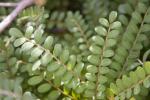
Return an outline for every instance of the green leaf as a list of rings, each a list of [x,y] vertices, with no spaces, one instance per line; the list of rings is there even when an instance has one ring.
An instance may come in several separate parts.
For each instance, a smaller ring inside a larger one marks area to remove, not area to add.
[[[98,98],[96,99],[104,99],[105,98],[105,94],[100,91],[98,92],[96,97]]]
[[[38,60],[38,58],[37,57],[29,56],[31,57],[27,60],[30,62],[34,62]]]
[[[100,54],[101,52],[101,48],[100,47],[96,45],[91,45],[93,46],[90,46],[89,50],[94,54]]]
[[[33,26],[28,26],[25,33],[25,37],[30,38],[31,38],[31,36],[34,31],[34,30]]]
[[[150,86],[150,80],[148,78],[144,80],[143,83],[143,84],[145,88],[149,88]]]
[[[138,67],[136,71],[136,73],[139,78],[140,79],[144,79],[145,77],[145,72],[143,68],[142,67]]]
[[[6,60],[7,58],[6,54],[0,54],[0,62],[2,62]]]
[[[106,67],[104,66],[109,66],[111,63],[112,62],[111,59],[103,59],[101,65],[101,66]]]
[[[101,26],[97,26],[95,29],[95,31],[99,34],[97,35],[104,36],[107,34],[107,30],[103,27]]]
[[[56,44],[54,47],[54,48],[53,52],[55,56],[59,56],[61,54],[62,50],[62,46],[60,44]]]
[[[20,39],[16,39],[14,43],[14,46],[17,47],[23,44],[24,42],[25,44],[26,39],[24,38],[18,38]]]
[[[149,24],[145,24],[143,25],[141,30],[143,31],[141,32],[149,32],[150,30],[150,25]]]
[[[121,79],[117,79],[116,82],[118,88],[118,92],[119,91],[125,90],[124,89],[123,85],[122,87],[123,83]]]
[[[128,18],[124,15],[119,15],[119,20],[122,24],[127,26],[129,22]]]
[[[86,68],[89,73],[93,73],[93,74],[98,72],[98,70],[96,66],[92,65],[88,65],[87,68]]]
[[[51,87],[51,85],[47,83],[40,85],[37,89],[39,93],[44,93],[49,91]]]
[[[118,71],[121,70],[121,65],[117,62],[112,62],[111,65],[112,68]]]
[[[124,4],[120,5],[118,9],[120,13],[127,14],[131,15],[130,14],[134,11],[133,10],[129,3]]]
[[[41,61],[39,60],[37,61],[33,64],[32,71],[34,71],[38,69],[40,69]]]
[[[140,90],[140,85],[138,84],[135,86],[133,92],[134,90],[134,95],[135,95],[139,94],[141,89]]]
[[[66,68],[62,67],[61,67],[53,74],[58,77],[62,77],[65,73],[66,72]]]
[[[109,22],[111,23],[115,21],[117,17],[117,12],[113,11],[112,11],[109,16]]]
[[[96,85],[94,82],[91,82],[87,81],[86,84],[86,89],[95,89]]]
[[[73,75],[71,72],[66,72],[63,77],[62,80],[62,81],[67,83],[68,82],[72,79]]]
[[[35,99],[30,92],[25,92],[23,95],[21,100],[35,100]]]
[[[147,74],[150,74],[150,62],[145,62],[144,65],[144,69]]]
[[[123,48],[128,49],[126,50],[130,49],[131,45],[132,44],[128,41],[122,41],[121,46],[122,44]]]
[[[80,37],[77,41],[78,43],[82,43],[85,42],[84,38]]]
[[[106,89],[106,88],[103,84],[99,84],[97,88],[99,88],[97,90],[101,92],[102,91],[103,93]]]
[[[44,36],[42,36],[44,32],[42,29],[37,29],[34,33],[34,38],[37,43],[41,44],[43,40],[42,37]]]
[[[101,67],[100,69],[100,73],[103,74],[107,74],[109,72],[109,68],[107,67]]]
[[[113,29],[117,29],[121,27],[121,23],[118,21],[112,23],[110,28]]]
[[[107,87],[106,92],[107,97],[113,97],[114,95],[114,94],[110,88],[108,88]]]
[[[41,64],[45,66],[51,61],[52,61],[53,57],[52,56],[49,52],[45,52],[41,59]]]
[[[15,28],[11,28],[9,31],[9,35],[13,36],[17,38],[19,37],[23,37],[23,34],[22,33],[19,29]]]
[[[131,72],[129,73],[130,75],[132,85],[133,84],[138,82],[138,78],[135,72]]]
[[[118,94],[118,89],[116,85],[117,84],[111,83],[110,86],[111,91],[115,94]]]
[[[132,96],[132,90],[130,89],[128,89],[126,93],[127,100],[128,99]]]
[[[83,70],[84,65],[85,64],[81,62],[79,63],[75,66],[75,69],[74,69],[77,75],[81,75],[81,71]]]
[[[98,82],[101,84],[103,84],[107,82],[108,78],[106,76],[100,75],[102,76],[99,76]]]
[[[125,49],[127,48],[120,47],[118,48],[117,48],[116,52],[120,55],[124,56],[128,54],[127,50]]]
[[[47,69],[49,72],[53,72],[57,70],[60,66],[61,65],[56,62],[53,62],[49,64],[47,68]]]
[[[37,58],[42,55],[42,54],[44,51],[42,48],[38,47],[34,48],[31,52],[31,56]]]
[[[73,68],[75,66],[77,59],[78,58],[74,55],[72,55],[69,57],[69,61],[67,65],[71,68]]]
[[[63,50],[60,56],[60,60],[64,63],[66,63],[68,61],[69,57],[69,50]]]
[[[96,76],[95,75],[90,73],[86,73],[85,76],[89,81],[96,81]]]
[[[129,33],[125,32],[124,38],[126,38],[130,41],[133,41],[135,39],[134,35]]]
[[[98,36],[93,36],[92,39],[95,43],[96,44],[102,46],[104,45],[104,39],[101,37],[97,35]]]
[[[13,57],[9,59],[8,58],[7,65],[12,66],[16,65],[16,64],[18,60],[16,57]]]
[[[149,23],[150,23],[150,14],[146,15],[144,18],[144,22]]]
[[[89,62],[95,65],[98,65],[99,63],[99,57],[94,55],[89,55],[91,56],[87,56],[89,57],[87,58]]]
[[[84,85],[80,85],[75,89],[76,93],[80,94],[81,93],[84,91],[85,87]]]
[[[103,56],[106,57],[112,57],[114,55],[114,51],[112,50],[105,50]]]
[[[137,8],[139,12],[144,13],[146,12],[147,8],[145,4],[140,2],[139,1],[138,6]]]
[[[58,87],[61,86],[61,77],[54,75],[56,76],[53,81],[53,84]]]
[[[63,88],[63,92],[67,95],[69,94],[69,90],[65,88]]]
[[[120,93],[120,100],[125,100],[126,94],[127,93],[124,92]]]
[[[142,17],[139,12],[136,12],[136,11],[132,13],[132,17],[135,22],[140,23],[142,21]]]
[[[5,48],[5,44],[3,40],[2,39],[1,37],[0,40],[0,48]]]
[[[143,61],[144,63],[147,59],[150,53],[150,49],[146,51],[143,55]]]
[[[90,97],[94,96],[94,91],[90,90],[86,90],[84,93],[85,98],[86,97]]]
[[[102,26],[108,27],[109,25],[109,24],[108,20],[104,18],[100,18],[99,20],[100,24],[104,25]]]
[[[115,39],[108,39],[107,42],[106,46],[109,47],[114,47],[112,46],[116,45],[116,43],[117,43]]]
[[[75,89],[79,84],[79,80],[74,78],[73,78],[71,79],[69,80],[71,81],[66,81],[67,88],[72,89],[70,88]]]
[[[41,76],[35,76],[31,77],[28,81],[28,84],[32,86],[34,86],[40,83],[43,79],[43,77]]]
[[[58,100],[58,97],[62,94],[58,91],[56,90],[51,91],[48,95],[48,99],[51,100]]]
[[[27,51],[31,49],[34,45],[34,44],[30,42],[27,42],[23,44],[21,48],[22,51]]]
[[[43,46],[45,47],[43,48],[50,49],[51,49],[52,45],[53,45],[54,39],[52,36],[48,36],[45,41]]]
[[[125,75],[123,75],[122,79],[124,87],[126,87],[126,88],[130,86],[131,84],[129,81],[131,80]]]
[[[119,30],[113,30],[108,33],[108,38],[114,38],[118,37],[119,34]]]
[[[87,49],[87,45],[85,44],[81,44],[80,46],[79,44],[79,49],[82,50],[86,50]]]

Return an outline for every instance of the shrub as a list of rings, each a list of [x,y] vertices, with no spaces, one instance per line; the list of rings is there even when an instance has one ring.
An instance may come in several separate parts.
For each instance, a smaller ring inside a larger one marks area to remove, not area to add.
[[[150,30],[150,5],[149,0],[127,0],[125,1],[113,0],[48,0],[45,7],[34,5],[23,10],[15,20],[15,22],[8,28],[4,30],[0,36],[0,100],[148,100],[149,96],[150,80],[150,67],[149,54],[150,40],[149,36]],[[0,14],[5,14],[11,11],[2,7],[0,10]]]

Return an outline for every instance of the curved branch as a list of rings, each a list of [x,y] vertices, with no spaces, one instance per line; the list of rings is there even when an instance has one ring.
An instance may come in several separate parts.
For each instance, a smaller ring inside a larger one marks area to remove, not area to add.
[[[19,4],[17,3],[1,3],[0,1],[0,7],[15,7]]]
[[[20,1],[14,10],[0,23],[0,34],[9,26],[21,11],[27,7],[32,5],[33,3],[34,5],[34,0],[24,0]]]

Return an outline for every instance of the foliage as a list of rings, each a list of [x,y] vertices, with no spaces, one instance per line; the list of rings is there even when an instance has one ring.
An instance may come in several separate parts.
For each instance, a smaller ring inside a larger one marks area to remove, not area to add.
[[[33,6],[24,10],[17,18],[13,25],[12,25],[0,35],[0,100],[74,100],[148,100],[150,84],[150,60],[149,62],[150,46],[150,5],[149,0],[124,0],[126,1],[113,0],[64,0],[62,4],[62,0],[49,0],[45,6],[46,8]],[[4,15],[11,11],[4,8],[0,10],[0,14]]]

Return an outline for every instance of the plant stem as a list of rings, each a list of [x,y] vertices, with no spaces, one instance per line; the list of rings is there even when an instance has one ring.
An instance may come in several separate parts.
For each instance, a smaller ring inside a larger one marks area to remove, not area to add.
[[[4,3],[0,2],[0,7],[15,7],[19,4],[17,3]]]
[[[33,4],[34,4],[34,0],[21,0],[13,11],[0,23],[0,34],[9,26],[21,11],[27,7]]]

